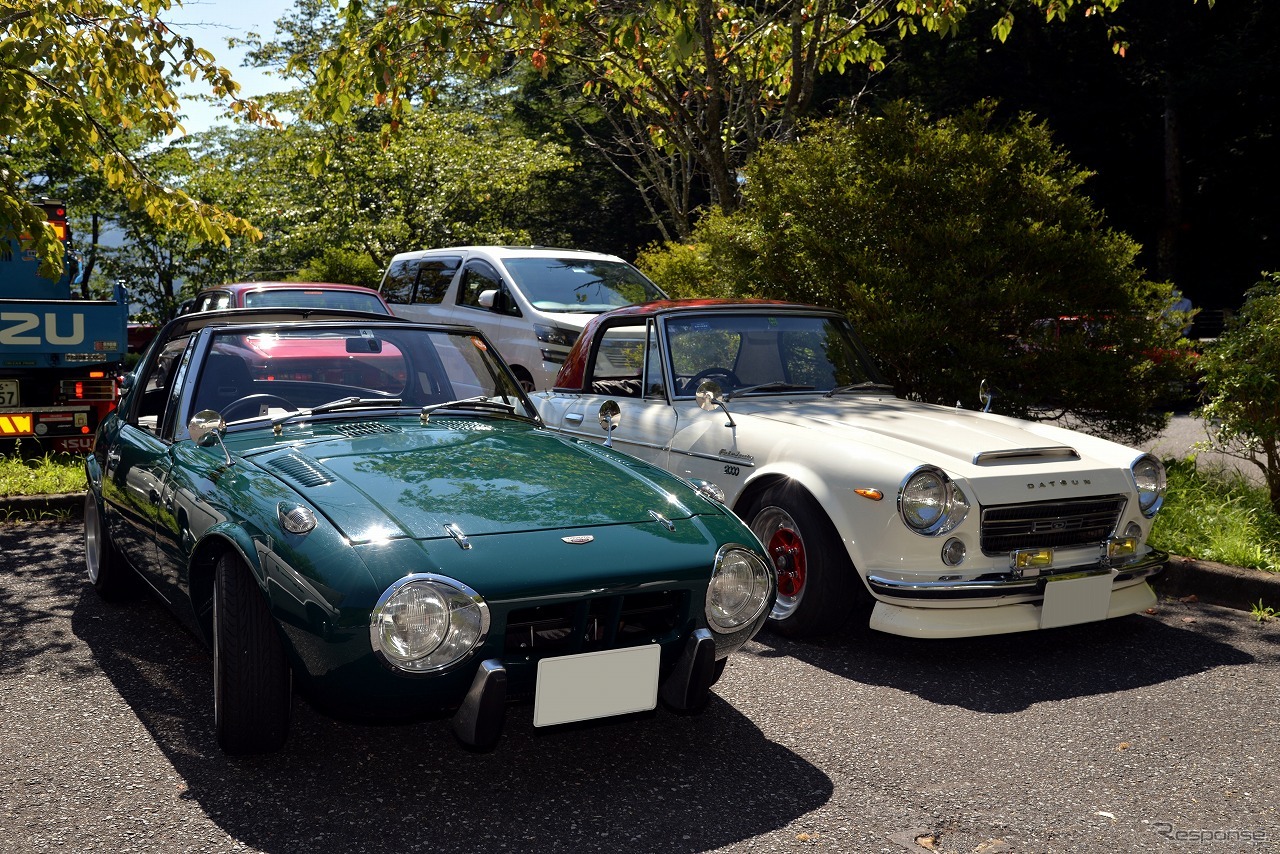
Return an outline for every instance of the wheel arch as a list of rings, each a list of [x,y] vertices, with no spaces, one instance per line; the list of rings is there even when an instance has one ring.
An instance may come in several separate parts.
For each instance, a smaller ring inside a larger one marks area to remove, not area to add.
[[[866,565],[863,559],[862,545],[869,541],[872,529],[860,530],[866,522],[859,518],[855,507],[848,506],[822,476],[808,466],[792,462],[771,466],[751,475],[731,507],[747,524],[751,524],[750,514],[754,504],[765,491],[780,483],[789,482],[806,491],[821,507],[834,527],[858,576],[862,576],[861,567]]]
[[[212,642],[212,618],[214,587],[217,563],[224,554],[231,552],[239,556],[246,564],[257,581],[261,585],[261,570],[256,559],[256,550],[246,547],[252,545],[246,533],[233,526],[218,526],[205,534],[193,549],[188,565],[188,590],[192,608],[194,623],[203,641],[207,644]]]

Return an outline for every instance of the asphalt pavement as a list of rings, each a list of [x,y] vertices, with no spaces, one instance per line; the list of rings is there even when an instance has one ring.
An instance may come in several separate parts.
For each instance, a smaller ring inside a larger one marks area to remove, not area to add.
[[[79,523],[0,524],[0,850],[7,852],[591,852],[903,852],[1280,851],[1280,789],[1274,772],[1280,745],[1280,622],[1256,623],[1244,612],[1168,597],[1153,614],[1030,634],[952,641],[912,641],[853,628],[820,642],[800,644],[765,633],[732,660],[707,711],[695,718],[656,713],[585,725],[535,731],[529,707],[513,707],[496,751],[476,755],[455,745],[446,720],[377,727],[335,720],[297,701],[290,741],[278,755],[238,760],[224,758],[213,741],[209,653],[152,599],[104,605],[84,580]]]

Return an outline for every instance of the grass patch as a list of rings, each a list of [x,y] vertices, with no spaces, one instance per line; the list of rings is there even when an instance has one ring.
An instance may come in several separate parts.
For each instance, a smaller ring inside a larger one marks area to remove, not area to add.
[[[87,489],[83,457],[78,455],[49,455],[24,460],[18,455],[0,456],[0,495],[6,496],[27,495],[48,495],[81,492]]]
[[[1178,555],[1214,561],[1228,565],[1280,572],[1280,520],[1273,511],[1264,488],[1252,485],[1240,474],[1232,470],[1198,465],[1193,457],[1178,461],[1167,461],[1168,489],[1164,506],[1156,518],[1150,538],[1152,545]]]

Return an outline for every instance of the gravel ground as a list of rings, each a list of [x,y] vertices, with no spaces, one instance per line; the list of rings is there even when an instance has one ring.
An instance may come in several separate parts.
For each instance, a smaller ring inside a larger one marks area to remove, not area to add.
[[[1280,748],[1280,622],[1255,624],[1247,613],[1176,601],[1162,603],[1158,614],[1028,635],[941,642],[910,641],[853,629],[819,643],[795,644],[765,633],[730,665],[707,712],[689,719],[662,712],[594,725],[534,731],[528,707],[514,707],[497,750],[475,755],[455,746],[445,720],[376,727],[337,721],[297,702],[290,741],[280,755],[248,760],[224,759],[213,742],[209,654],[153,600],[103,605],[83,579],[79,525],[72,523],[0,525],[0,850],[137,852],[728,851],[925,852],[1280,851],[1280,792],[1274,775]]]

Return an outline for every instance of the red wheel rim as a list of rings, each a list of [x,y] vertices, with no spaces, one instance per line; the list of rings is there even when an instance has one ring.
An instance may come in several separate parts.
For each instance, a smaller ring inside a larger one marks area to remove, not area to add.
[[[778,579],[778,592],[780,596],[797,597],[803,589],[807,572],[803,543],[797,532],[789,528],[780,528],[771,535],[768,545],[768,552],[774,563]]]

